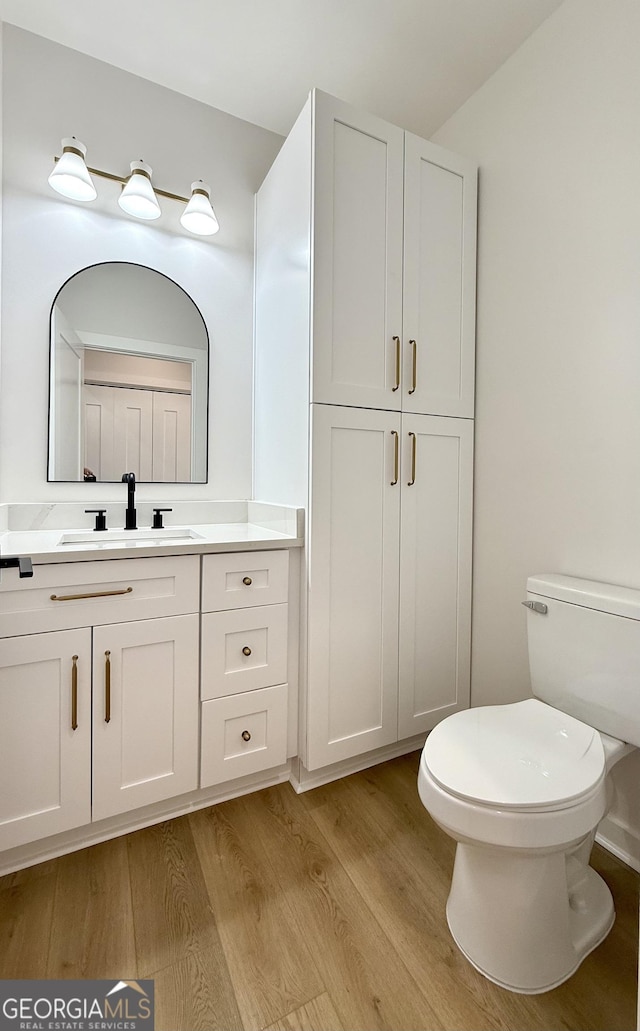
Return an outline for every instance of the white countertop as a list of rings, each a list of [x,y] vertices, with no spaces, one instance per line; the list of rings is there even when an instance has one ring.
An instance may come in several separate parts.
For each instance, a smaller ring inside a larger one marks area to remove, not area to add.
[[[303,511],[249,502],[235,504],[233,510],[228,503],[213,504],[199,512],[189,511],[189,515],[196,518],[180,524],[166,522],[163,532],[168,539],[135,539],[135,533],[128,539],[110,539],[110,531],[122,536],[120,519],[105,534],[92,530],[93,516],[88,523],[86,515],[81,520],[75,511],[66,512],[70,517],[68,523],[62,511],[53,511],[51,505],[43,516],[43,505],[36,513],[20,511],[15,515],[14,526],[0,532],[0,552],[2,556],[25,556],[31,558],[33,565],[138,557],[215,553],[235,550],[244,551],[303,546]],[[65,534],[85,534],[90,540],[60,543]],[[197,517],[232,516],[235,521],[217,521],[199,522]],[[168,535],[190,529],[196,536],[177,539]],[[139,530],[152,533],[146,517],[138,520]],[[246,507],[246,521],[238,517],[238,504]]]

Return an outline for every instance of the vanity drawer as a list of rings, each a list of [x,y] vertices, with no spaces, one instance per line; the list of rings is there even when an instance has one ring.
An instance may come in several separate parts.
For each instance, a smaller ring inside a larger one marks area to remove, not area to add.
[[[201,787],[206,787],[274,767],[286,762],[287,742],[287,684],[275,686],[243,694],[207,701],[202,704],[201,739]]]
[[[207,555],[203,560],[202,611],[206,612],[282,603],[287,601],[288,587],[288,550]]]
[[[4,575],[0,584],[0,637],[20,636],[26,634],[198,612],[199,606],[199,556],[183,556],[179,557],[157,557],[34,566],[33,578]]]
[[[202,614],[202,629],[201,699],[215,698],[279,684],[287,680],[288,605],[281,604],[257,607],[245,610],[239,609]]]

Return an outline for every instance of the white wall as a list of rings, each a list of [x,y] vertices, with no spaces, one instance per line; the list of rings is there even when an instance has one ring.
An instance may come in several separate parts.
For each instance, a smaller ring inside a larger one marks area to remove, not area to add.
[[[58,296],[57,302],[76,331],[87,330],[94,333],[121,339],[130,338],[168,344],[178,355],[182,347],[207,349],[207,341],[200,314],[186,293],[176,287],[174,283],[145,267],[123,263],[110,263],[90,267],[67,282]]]
[[[192,296],[204,316],[211,342],[211,377],[208,485],[162,486],[162,499],[241,499],[251,497],[252,314],[253,300],[253,197],[281,144],[281,137],[116,68],[9,25],[4,25],[3,139],[4,143],[2,361],[0,369],[0,502],[75,500],[97,501],[115,498],[113,485],[46,483],[49,320],[51,302],[64,280],[84,266],[111,260],[144,263],[171,277]],[[164,217],[154,225],[126,218],[117,206],[118,186],[97,178],[98,201],[86,207],[63,200],[46,183],[61,137],[75,135],[88,146],[87,164],[126,176],[130,161],[142,158],[152,166],[157,187],[187,196],[193,179],[208,180],[221,229],[215,237],[205,241],[168,229],[173,224],[179,229],[180,205],[160,198]],[[141,486],[141,500],[157,500],[152,486]]]
[[[434,136],[434,140],[480,162],[475,530],[472,695],[474,705],[515,700],[529,694],[524,611],[521,606],[527,574],[554,571],[640,588],[640,60],[640,6],[636,0],[568,0]],[[621,797],[606,833],[640,863],[640,755],[627,758],[615,773]]]

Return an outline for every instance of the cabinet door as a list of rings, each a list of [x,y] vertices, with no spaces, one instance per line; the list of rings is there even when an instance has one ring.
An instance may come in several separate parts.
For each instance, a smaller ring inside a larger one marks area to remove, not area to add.
[[[399,706],[398,739],[429,730],[445,716],[469,705],[472,502],[472,423],[467,420],[421,416],[403,416],[402,519],[401,529]]]
[[[405,138],[405,188],[403,321],[404,343],[403,411],[439,415],[473,417],[474,391],[477,166],[471,162],[408,133]]]
[[[91,631],[84,629],[24,636],[0,641],[0,850],[11,848],[89,823],[91,819],[90,779],[91,775]]]
[[[317,768],[395,741],[397,728],[398,566],[400,499],[399,472],[395,458],[400,426],[399,416],[395,413],[314,405],[312,419],[312,465],[309,555],[307,745],[304,759],[308,770]]]
[[[401,392],[396,361],[402,333],[402,249],[403,133],[400,129],[315,90],[314,99],[314,181],[313,234],[312,401],[393,410],[400,410]]]
[[[198,786],[198,616],[194,614],[98,627],[94,629],[93,774],[93,820],[99,820],[193,790]]]

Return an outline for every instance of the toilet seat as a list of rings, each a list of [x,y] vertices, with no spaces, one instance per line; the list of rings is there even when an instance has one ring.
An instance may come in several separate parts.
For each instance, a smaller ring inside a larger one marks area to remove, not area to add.
[[[423,755],[426,768],[437,785],[450,795],[477,806],[497,808],[503,811],[546,812],[573,807],[598,792],[605,775],[605,753],[599,733],[590,726],[534,698],[511,704],[473,708],[456,713],[435,727],[427,739]]]

